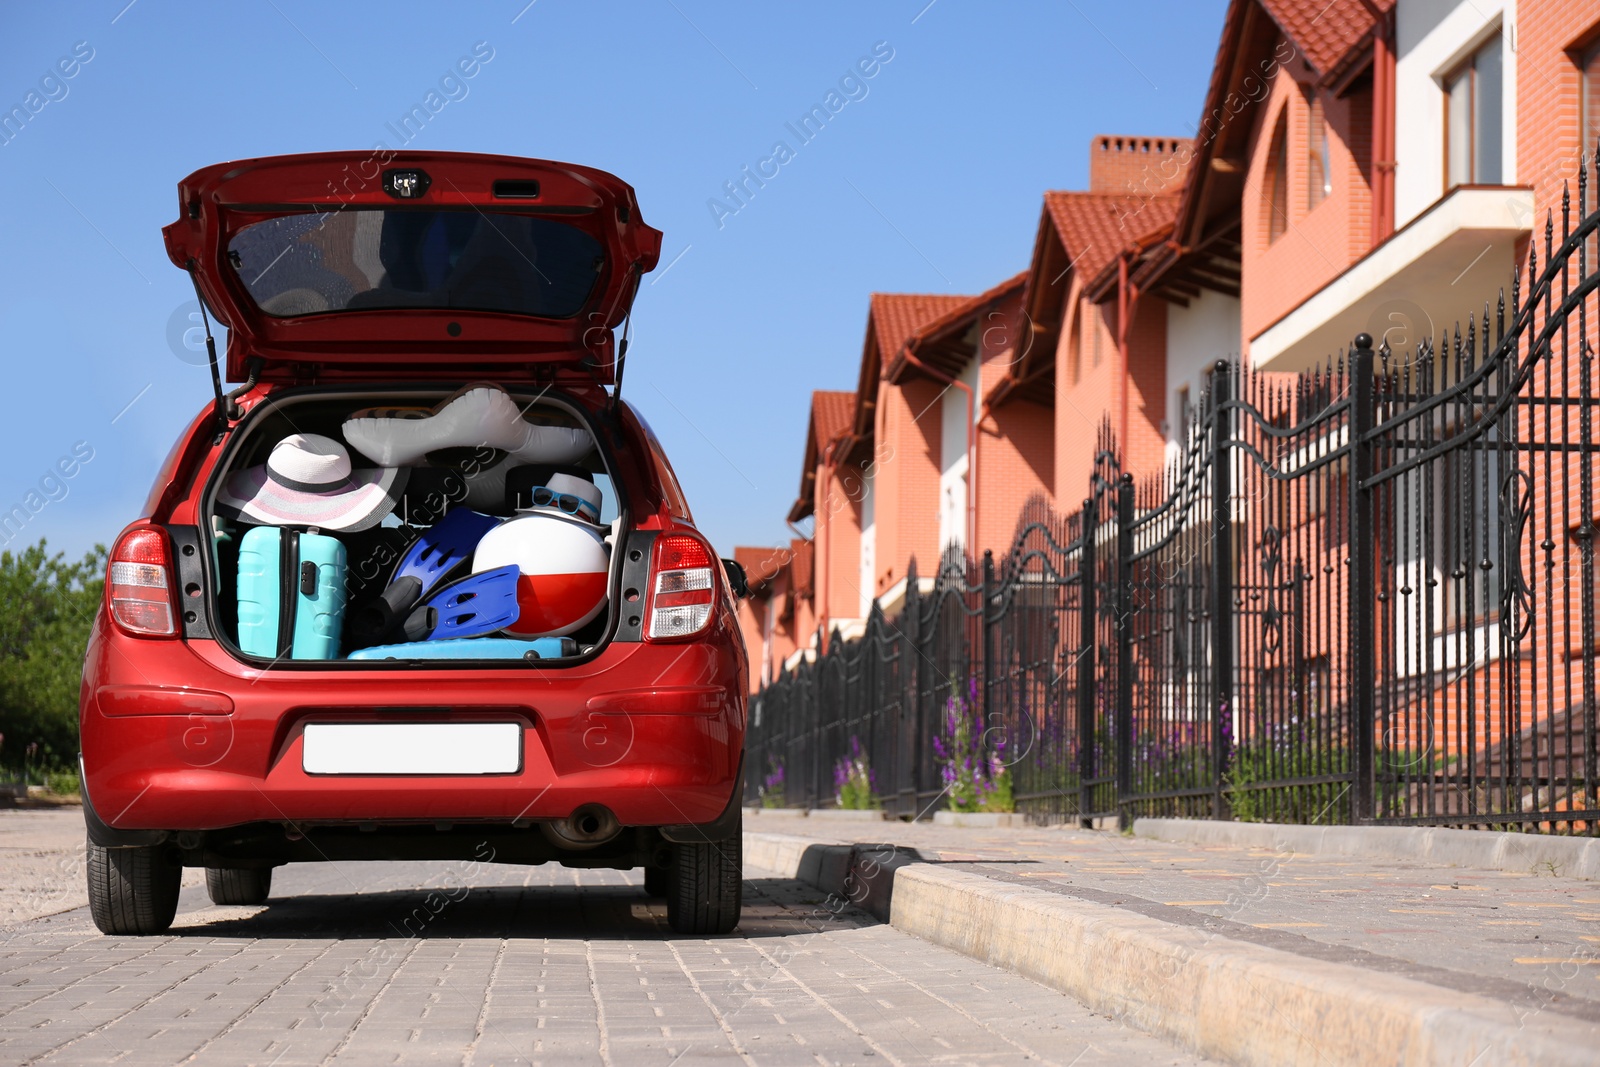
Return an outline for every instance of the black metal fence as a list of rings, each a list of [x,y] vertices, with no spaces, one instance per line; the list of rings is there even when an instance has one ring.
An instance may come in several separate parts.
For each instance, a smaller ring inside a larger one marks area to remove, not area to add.
[[[1589,268],[1600,212],[1589,212],[1586,171],[1557,231],[1549,220],[1507,302],[1443,336],[1396,351],[1363,335],[1329,366],[1298,374],[1257,374],[1223,362],[1212,372],[1202,417],[1166,473],[1140,486],[1123,473],[1106,430],[1082,507],[1063,515],[1036,501],[1025,510],[1009,553],[976,561],[949,553],[928,589],[910,566],[903,607],[889,620],[876,606],[860,639],[830,641],[825,654],[788,672],[752,701],[749,801],[780,792],[786,805],[830,806],[853,753],[871,767],[873,791],[891,812],[916,815],[947,805],[1009,807],[1049,820],[1172,815],[1315,823],[1415,823],[1600,834],[1600,762],[1597,758],[1594,537],[1600,512],[1594,493],[1598,275]]]

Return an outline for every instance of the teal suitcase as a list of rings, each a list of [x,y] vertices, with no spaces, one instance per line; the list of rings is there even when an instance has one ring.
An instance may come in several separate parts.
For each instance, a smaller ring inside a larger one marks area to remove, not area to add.
[[[253,527],[241,540],[237,584],[237,609],[240,649],[248,654],[270,659],[326,660],[339,658],[341,633],[346,603],[347,556],[341,541],[328,535],[273,526]]]

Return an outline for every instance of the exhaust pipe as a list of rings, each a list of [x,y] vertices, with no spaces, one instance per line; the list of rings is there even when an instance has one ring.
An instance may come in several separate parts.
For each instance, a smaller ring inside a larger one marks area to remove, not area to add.
[[[577,850],[592,849],[613,840],[621,833],[622,828],[618,819],[608,808],[599,804],[586,804],[579,807],[566,819],[541,823],[541,828],[548,840],[559,847]]]

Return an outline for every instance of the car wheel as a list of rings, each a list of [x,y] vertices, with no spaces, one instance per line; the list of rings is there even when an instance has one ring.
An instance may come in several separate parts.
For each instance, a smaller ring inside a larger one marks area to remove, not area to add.
[[[674,845],[672,866],[669,872],[668,923],[677,933],[694,935],[727,934],[738,925],[742,906],[742,827],[736,826],[734,834],[724,841]]]
[[[169,930],[175,915],[183,869],[159,845],[127,848],[106,848],[89,841],[87,845],[87,880],[92,919],[103,933],[115,935],[151,935]]]
[[[673,882],[673,870],[669,868],[664,868],[651,865],[644,868],[644,891],[648,896],[660,898],[665,897],[670,893]]]
[[[214,905],[258,905],[266,902],[270,892],[272,877],[272,868],[258,869],[206,868],[206,883],[208,895]]]

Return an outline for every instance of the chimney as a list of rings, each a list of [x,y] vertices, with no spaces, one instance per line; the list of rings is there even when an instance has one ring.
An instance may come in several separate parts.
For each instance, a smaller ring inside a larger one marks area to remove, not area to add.
[[[1180,190],[1192,152],[1192,140],[1187,138],[1109,135],[1096,135],[1090,143],[1089,192],[1142,196],[1173,195]]]

